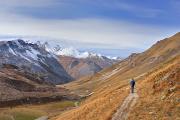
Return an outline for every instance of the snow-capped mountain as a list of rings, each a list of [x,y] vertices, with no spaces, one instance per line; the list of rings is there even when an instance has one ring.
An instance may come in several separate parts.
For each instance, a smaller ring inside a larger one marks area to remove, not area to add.
[[[107,58],[114,60],[118,60],[119,61],[123,59],[122,57],[115,57],[107,56]]]
[[[120,60],[118,57],[109,57],[103,56],[100,54],[90,52],[84,51],[86,52],[81,52],[76,49],[72,47],[62,48],[58,45],[57,45],[53,47],[47,42],[43,43],[37,42],[37,44],[48,51],[48,52],[53,54],[57,56],[58,60],[60,63],[64,68],[69,75],[75,79],[88,75],[91,75],[98,72],[103,69],[112,65]]]
[[[103,57],[99,54],[88,52],[81,52],[74,48],[72,47],[68,47],[70,48],[65,48],[60,50],[55,53],[58,55],[69,56],[77,58],[81,58],[96,57]]]
[[[96,53],[85,51],[86,52],[81,52],[78,50],[72,47],[62,48],[58,45],[57,45],[54,47],[50,46],[48,42],[46,42],[42,44],[38,42],[38,44],[41,44],[39,45],[44,46],[47,51],[52,53],[56,55],[66,56],[78,58],[87,58],[94,57],[98,57],[102,59],[105,57],[109,59],[118,60],[118,57],[103,56],[103,55]]]
[[[18,39],[17,40],[7,41],[1,41],[0,44],[0,65],[3,66],[3,64],[9,64],[14,65],[18,67],[23,70],[28,71],[28,72],[37,74],[42,77],[45,81],[52,83],[57,84],[68,82],[72,80],[74,77],[74,79],[82,77],[82,76],[91,75],[97,72],[98,72],[104,68],[108,67],[117,62],[118,60],[90,52],[81,52],[76,49],[72,47],[66,48],[61,48],[58,44],[54,47],[50,46],[48,42],[42,43],[38,41],[35,43],[25,42],[24,40]]]
[[[119,61],[120,60],[111,59],[105,56],[102,56],[102,55],[89,52],[80,52],[77,50],[73,48],[64,48],[66,49],[62,49],[56,53],[59,57],[59,61],[63,66],[68,73],[74,78],[76,79],[87,75],[92,75],[100,71],[105,68],[110,66]]]
[[[99,54],[94,53],[90,52],[81,52],[76,49],[72,47],[66,48],[61,48],[59,44],[53,47],[47,42],[42,43],[38,41],[34,43],[26,42],[24,40],[18,39],[17,40],[7,41],[1,41],[0,44],[0,65],[6,64],[10,64],[15,65],[22,69],[32,73],[36,73],[42,76],[46,81],[57,84],[62,83],[68,82],[74,78],[78,78],[87,75],[93,74],[100,71],[101,70],[106,67],[110,66],[116,62],[118,61],[115,59],[106,57]],[[76,63],[78,64],[73,64]]]
[[[72,79],[64,69],[58,61],[56,56],[52,53],[47,51],[43,45],[39,44],[40,45],[33,43],[28,43],[20,39],[16,40],[10,41],[1,41],[0,44],[0,65],[3,66],[3,64],[9,64],[14,65],[20,68],[21,69],[31,73],[35,73],[42,77],[45,81],[56,84],[64,83],[72,80]]]

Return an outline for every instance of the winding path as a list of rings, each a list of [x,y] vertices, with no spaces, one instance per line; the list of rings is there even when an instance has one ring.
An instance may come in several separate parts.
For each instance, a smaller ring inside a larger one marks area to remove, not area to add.
[[[130,93],[128,97],[127,96],[123,103],[113,116],[112,119],[113,120],[126,120],[128,117],[128,115],[132,108],[136,103],[138,98],[139,97],[137,93]]]

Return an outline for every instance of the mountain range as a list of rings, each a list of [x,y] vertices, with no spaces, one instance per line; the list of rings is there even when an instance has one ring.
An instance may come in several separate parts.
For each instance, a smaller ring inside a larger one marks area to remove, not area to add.
[[[108,67],[123,59],[116,57],[107,57],[97,53],[87,52],[89,51],[81,52],[76,49],[72,47],[66,48],[62,48],[58,45],[57,45],[54,47],[52,47],[48,42],[42,43],[44,44],[38,43],[38,44],[46,49],[46,51],[47,51],[54,54],[58,57],[58,60],[62,66],[63,66],[66,71],[73,79],[77,79],[89,75],[87,76],[92,75],[102,70],[103,69]]]
[[[84,73],[81,73],[81,71],[76,71],[76,74],[80,77],[87,75],[90,73],[94,73],[98,72],[104,68],[105,67],[112,65],[115,61],[116,60],[108,59],[107,57],[87,52],[83,53],[81,53],[78,51],[74,49],[61,49],[57,47],[50,49],[49,45],[47,48],[47,42],[42,44],[40,42],[34,43],[30,43],[23,41],[25,40],[17,39],[19,40],[5,41],[1,41],[0,44],[0,65],[3,66],[3,64],[7,64],[14,65],[25,71],[38,74],[44,81],[55,84],[60,84],[68,82],[76,78],[73,74],[68,74],[72,72],[74,71],[72,69],[69,73],[69,68],[76,67],[76,65],[78,65],[77,61],[84,61],[80,63],[82,63],[84,67],[82,69],[84,68]],[[67,58],[72,58],[71,62],[64,60]],[[77,59],[74,61],[72,60]]]
[[[45,48],[50,52],[58,56],[60,64],[61,64],[69,75],[75,79],[77,79],[88,75],[92,75],[102,70],[103,69],[108,67],[121,60],[119,57],[107,57],[100,54],[90,52],[84,51],[86,52],[81,52],[76,49],[72,47],[68,48],[62,48],[58,45],[53,48],[46,42],[44,46],[46,46]]]
[[[63,55],[59,55],[54,51],[49,51],[46,45],[39,42],[35,43],[26,42],[20,38],[16,40],[6,41],[0,41],[0,99],[0,106],[6,106],[14,104],[14,105],[24,103],[31,103],[39,101],[43,102],[44,101],[51,101],[63,99],[78,99],[78,97],[71,94],[67,89],[61,88],[56,88],[55,85],[57,84],[61,84],[69,82],[78,78],[84,76],[98,72],[104,68],[113,64],[114,60],[109,59],[103,56],[88,56],[83,58],[73,57]]]
[[[83,58],[81,52],[75,50],[77,54],[73,52],[61,52],[65,51],[59,47],[54,48],[53,50],[47,47],[46,44],[36,43],[28,43],[23,40],[3,41],[0,42],[0,107],[15,106],[15,105],[24,104],[40,103],[64,100],[68,100],[81,102],[81,104],[76,104],[75,107],[59,112],[59,115],[53,116],[51,120],[103,120],[116,119],[116,115],[118,115],[120,119],[127,119],[131,120],[138,119],[149,119],[147,120],[156,119],[175,119],[179,118],[179,105],[180,59],[180,33],[178,32],[177,34],[159,41],[147,50],[141,53],[133,53],[127,58],[120,60],[109,59],[108,57],[92,53],[83,54]],[[129,94],[130,89],[129,82],[133,77],[136,82],[135,94]]]
[[[116,60],[110,59],[104,56],[89,56],[85,58],[78,58],[69,56],[59,55],[61,56],[57,56],[59,57],[59,61],[68,73],[75,79],[77,79],[88,75],[92,75],[102,70],[103,69],[108,67],[116,63],[119,60]]]
[[[19,40],[7,41],[1,41],[0,44],[0,65],[3,66],[3,64],[8,64],[16,66],[20,69],[22,69],[27,72],[34,73],[32,74],[37,74],[45,81],[50,83],[57,84],[68,82],[72,80],[72,77],[66,72],[61,64],[60,65],[55,55],[45,50],[43,47],[36,44],[30,43],[28,43],[22,40],[18,39]]]

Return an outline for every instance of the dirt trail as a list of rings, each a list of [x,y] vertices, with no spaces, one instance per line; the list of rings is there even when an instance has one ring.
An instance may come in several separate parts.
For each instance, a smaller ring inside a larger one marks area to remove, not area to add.
[[[137,93],[136,92],[132,94],[131,92],[128,97],[127,96],[123,103],[113,116],[112,119],[113,120],[126,120],[128,117],[128,115],[132,108],[136,103],[138,98],[139,97]]]
[[[48,116],[44,116],[40,117],[34,120],[48,120]]]

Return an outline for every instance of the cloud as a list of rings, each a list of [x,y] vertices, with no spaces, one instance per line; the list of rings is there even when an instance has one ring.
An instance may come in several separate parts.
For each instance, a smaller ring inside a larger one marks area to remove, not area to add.
[[[117,20],[100,18],[89,18],[67,19],[40,19],[20,14],[15,11],[13,12],[9,12],[13,9],[20,6],[35,7],[42,7],[55,4],[58,1],[54,0],[32,0],[28,1],[20,0],[12,0],[10,3],[1,1],[0,4],[4,5],[4,7],[0,8],[0,36],[21,36],[25,38],[33,37],[42,38],[53,39],[56,41],[68,41],[74,45],[81,47],[108,48],[145,48],[149,46],[156,41],[170,34],[174,33],[177,29],[173,28],[158,26],[139,24],[134,23],[121,20]],[[129,7],[125,7],[122,9],[134,9]],[[59,3],[63,2],[63,0]],[[43,4],[39,3],[43,2]]]
[[[150,42],[155,39],[161,36],[162,31],[165,31],[163,27],[157,28],[159,27],[134,24],[126,22],[120,21],[111,20],[93,19],[86,19],[64,20],[46,20],[38,19],[26,18],[19,16],[20,17],[16,16],[17,17],[10,18],[10,16],[8,20],[6,16],[4,20],[0,19],[0,31],[1,35],[26,36],[38,36],[50,38],[53,38],[57,40],[59,39],[63,39],[80,42],[82,43],[93,44],[101,44],[106,46],[107,47],[117,47],[115,48],[121,47],[119,48],[126,47],[142,47],[144,43],[145,44]],[[169,31],[165,30],[167,31],[163,33],[167,33]]]
[[[43,12],[40,10],[46,10],[47,9],[45,8],[50,9],[45,12],[55,13],[57,16],[57,10],[60,15],[60,17],[68,17],[72,18],[77,17],[91,16],[91,14],[99,16],[103,16],[103,12],[110,12],[110,15],[113,10],[116,10],[113,12],[122,12],[126,11],[126,12],[131,14],[134,16],[138,17],[153,18],[158,16],[159,15],[164,13],[163,9],[151,8],[145,7],[141,5],[131,3],[131,2],[119,0],[114,0],[110,1],[106,0],[102,1],[103,0],[95,0],[91,1],[87,0],[27,0],[2,0],[4,1],[0,1],[1,6],[0,10],[1,10],[5,9],[6,11],[13,12],[17,12],[25,14],[30,13],[34,15]],[[36,13],[36,9],[38,13]],[[37,10],[39,10],[42,12],[40,12]],[[70,16],[66,15],[69,14]]]

